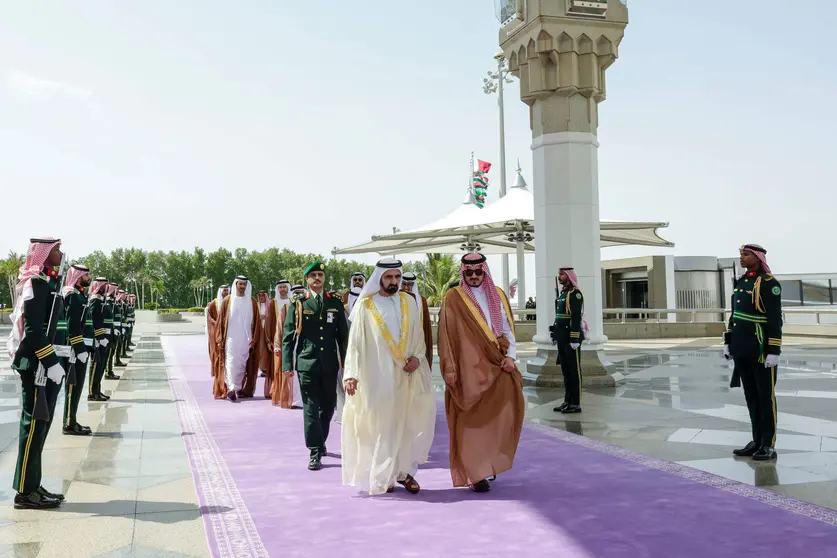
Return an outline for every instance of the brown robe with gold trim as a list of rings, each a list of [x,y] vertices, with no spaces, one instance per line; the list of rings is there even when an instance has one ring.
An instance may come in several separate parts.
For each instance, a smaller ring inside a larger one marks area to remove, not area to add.
[[[277,322],[273,340],[274,346],[280,348],[280,352],[274,355],[274,377],[273,388],[271,394],[272,404],[285,409],[290,409],[294,398],[293,387],[293,377],[287,377],[283,374],[282,367],[282,360],[283,332],[285,320],[287,316],[289,305],[284,305],[280,311]]]
[[[460,288],[449,289],[444,299],[440,316],[438,351],[443,378],[446,384],[445,405],[450,437],[450,468],[454,486],[467,486],[491,476],[511,469],[522,429],[525,407],[522,389],[522,376],[517,369],[512,373],[504,372],[500,367],[510,343],[504,336],[496,340],[477,309],[476,314],[467,306]],[[512,315],[505,294],[498,290],[510,319]]]
[[[275,339],[277,324],[277,300],[270,300],[266,313],[265,325],[262,334],[262,349],[263,353],[260,358],[261,362],[260,367],[266,374],[263,393],[265,398],[271,398],[271,394],[274,381],[274,372],[275,360],[274,355]]]
[[[426,356],[428,364],[432,369],[433,357],[433,353],[432,324],[428,306],[427,299],[423,296],[421,296],[423,309],[422,322],[424,337],[426,348]]]
[[[223,376],[223,361],[218,360],[218,352],[216,335],[216,331],[219,315],[219,306],[216,298],[207,305],[205,311],[207,326],[207,333],[209,354],[211,366],[211,374],[214,378],[219,371]]]
[[[231,297],[227,296],[223,300],[216,329],[216,335],[218,355],[221,364],[220,373],[216,373],[213,389],[213,393],[216,399],[222,399],[226,396],[228,389],[225,380],[225,350]],[[258,374],[259,356],[254,343],[247,361],[244,383],[239,392],[239,397],[253,397]],[[257,342],[261,334],[261,322],[258,304],[255,298],[251,297],[252,309],[252,324],[251,335],[253,340]]]

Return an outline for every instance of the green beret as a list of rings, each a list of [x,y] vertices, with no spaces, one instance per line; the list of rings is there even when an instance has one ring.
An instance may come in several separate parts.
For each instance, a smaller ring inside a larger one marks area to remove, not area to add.
[[[305,270],[304,275],[306,276],[313,271],[325,271],[325,267],[324,263],[320,262],[311,263]]]

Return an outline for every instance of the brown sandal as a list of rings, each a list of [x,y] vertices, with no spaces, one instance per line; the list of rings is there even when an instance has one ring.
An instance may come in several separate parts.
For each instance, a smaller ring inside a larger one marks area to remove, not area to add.
[[[398,483],[404,486],[407,491],[411,494],[417,494],[420,490],[420,486],[411,475],[407,475],[404,480],[399,480]]]
[[[386,493],[393,493],[394,489],[394,487],[393,486],[389,486],[386,491]]]

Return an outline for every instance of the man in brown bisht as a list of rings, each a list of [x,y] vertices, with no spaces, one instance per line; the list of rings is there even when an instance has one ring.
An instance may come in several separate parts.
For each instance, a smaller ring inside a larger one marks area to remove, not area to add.
[[[428,306],[426,298],[419,293],[416,275],[411,272],[404,272],[402,276],[402,286],[401,290],[412,295],[416,302],[420,312],[426,349],[426,356],[428,364],[432,369],[433,357],[432,325]]]
[[[277,326],[283,322],[277,321],[283,306],[289,302],[288,292],[290,285],[288,281],[279,281],[275,288],[275,298],[268,303],[262,336],[263,340],[264,353],[261,357],[263,361],[261,365],[266,373],[263,392],[266,399],[272,399],[275,383],[275,343]]]
[[[299,385],[298,376],[295,372],[291,378],[282,373],[282,353],[284,324],[292,296],[304,296],[306,288],[301,285],[293,285],[290,289],[290,296],[284,299],[278,314],[278,319],[273,341],[274,361],[274,380],[273,389],[271,394],[272,404],[285,409],[302,408],[301,392]],[[290,283],[287,281],[280,281],[280,285]]]
[[[264,333],[257,342],[256,349],[259,355],[259,377],[267,377],[267,370],[269,366],[269,361],[272,361],[272,352],[268,350],[268,344]],[[267,314],[270,306],[270,298],[266,290],[259,290],[257,297],[260,315],[262,332],[264,332],[266,327]]]
[[[220,369],[220,375],[223,375],[223,364],[218,357],[219,353],[217,345],[216,334],[216,329],[222,303],[224,299],[229,293],[229,285],[221,285],[218,290],[216,298],[209,302],[205,310],[206,326],[206,331],[211,368],[211,374],[214,378]]]
[[[220,360],[224,367],[224,375],[216,375],[214,392],[216,398],[225,398],[233,402],[243,397],[253,397],[258,373],[259,357],[255,347],[261,334],[261,322],[257,301],[251,296],[252,288],[246,276],[237,276],[234,282],[232,293],[223,300],[216,329],[216,337]]]
[[[462,258],[459,284],[448,291],[444,299],[440,316],[438,351],[441,370],[446,386],[445,405],[450,437],[450,466],[454,487],[469,486],[476,492],[490,491],[488,478],[511,469],[521,433],[525,407],[522,391],[522,377],[515,364],[516,352],[512,312],[506,294],[494,285],[484,255],[468,254]]]

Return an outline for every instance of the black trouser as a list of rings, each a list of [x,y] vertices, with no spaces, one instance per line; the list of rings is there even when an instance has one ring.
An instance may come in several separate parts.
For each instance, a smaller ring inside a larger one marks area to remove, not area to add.
[[[320,455],[328,437],[330,424],[334,414],[337,396],[336,384],[337,380],[337,370],[328,371],[318,370],[298,372],[301,393],[303,404],[305,442],[311,453],[311,458]]]
[[[558,355],[557,362],[561,367],[564,381],[565,393],[564,402],[570,405],[580,405],[582,385],[582,378],[580,362],[581,347],[573,350],[568,340],[561,340],[557,342]]]
[[[94,349],[94,352],[91,354],[89,364],[90,368],[89,381],[89,388],[88,392],[89,396],[98,395],[102,393],[101,388],[101,383],[106,369],[108,356],[110,352],[108,348],[103,348],[100,346]]]
[[[35,371],[38,364],[34,364],[30,369],[19,373],[21,378],[22,386],[22,399],[19,435],[19,451],[16,466],[13,488],[19,493],[27,494],[36,490],[41,486],[42,474],[42,452],[54,411],[59,391],[62,386],[48,379],[44,387],[35,387]],[[33,414],[37,397],[37,390],[45,390],[47,404],[50,411],[50,417],[49,421],[33,420]]]
[[[763,363],[759,361],[758,356],[743,358],[739,357],[734,359],[735,372],[739,375],[744,393],[751,421],[753,440],[757,445],[774,447],[776,435],[777,411],[775,392],[777,368],[765,368]]]
[[[86,372],[87,364],[77,360],[72,366],[74,367],[75,383],[71,385],[69,382],[69,369],[67,369],[68,377],[65,381],[65,400],[63,420],[63,426],[67,427],[71,427],[76,424],[78,406],[82,395]],[[92,355],[88,352],[88,360]]]
[[[106,373],[109,375],[113,375],[113,364],[114,358],[116,354],[117,348],[117,342],[119,337],[115,335],[112,335],[108,337],[109,342],[106,348],[107,353],[106,366]]]

